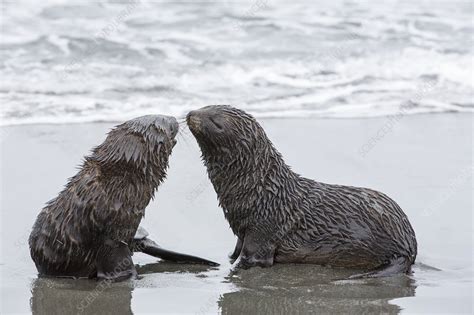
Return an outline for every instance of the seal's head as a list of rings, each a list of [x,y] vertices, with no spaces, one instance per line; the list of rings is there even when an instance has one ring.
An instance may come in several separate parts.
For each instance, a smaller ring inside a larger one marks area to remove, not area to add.
[[[235,156],[242,153],[254,155],[267,147],[270,143],[263,129],[254,117],[239,109],[226,105],[211,105],[189,112],[187,116],[187,123],[191,131],[197,140],[201,148],[204,157],[218,154]]]
[[[160,180],[164,177],[168,164],[169,157],[173,148],[176,143],[175,137],[179,129],[178,123],[174,117],[158,115],[147,115],[130,120],[117,126],[110,131],[105,141],[101,144],[92,150],[91,156],[87,157],[86,160],[97,162],[100,166],[103,172],[108,172],[119,173],[127,171],[148,176],[155,176]]]

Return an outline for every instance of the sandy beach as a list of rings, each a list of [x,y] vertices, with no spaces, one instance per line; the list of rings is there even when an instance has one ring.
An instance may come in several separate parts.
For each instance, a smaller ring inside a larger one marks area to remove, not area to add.
[[[224,217],[200,159],[199,148],[189,131],[181,134],[172,155],[167,179],[148,208],[142,224],[163,247],[204,257],[222,263],[219,268],[211,269],[195,266],[160,263],[153,258],[140,254],[134,255],[134,262],[140,266],[141,278],[103,287],[96,281],[59,279],[38,279],[35,267],[29,255],[27,239],[36,216],[47,201],[56,196],[76,170],[83,156],[94,146],[101,142],[114,123],[30,125],[1,127],[1,259],[1,313],[21,313],[54,314],[77,313],[125,314],[150,312],[157,313],[194,313],[203,314],[220,312],[224,314],[251,313],[269,314],[284,313],[384,312],[389,313],[472,313],[473,263],[472,137],[473,114],[432,114],[401,117],[392,123],[387,117],[366,119],[266,119],[261,121],[269,136],[295,172],[322,182],[368,187],[384,192],[397,201],[408,216],[416,232],[418,243],[418,257],[411,276],[353,281],[333,281],[349,275],[350,271],[332,269],[309,265],[280,265],[267,269],[256,268],[230,275],[231,266],[226,256],[233,248],[235,239]]]

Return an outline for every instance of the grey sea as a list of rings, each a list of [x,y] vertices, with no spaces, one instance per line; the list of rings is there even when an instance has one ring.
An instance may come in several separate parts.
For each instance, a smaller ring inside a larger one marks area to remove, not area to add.
[[[473,314],[473,111],[473,5],[471,1],[269,1],[120,1],[78,0],[22,1],[2,0],[0,46],[0,253],[0,313],[5,314],[295,314],[380,313]],[[58,194],[91,148],[103,141],[108,130],[123,120],[146,114],[167,114],[182,118],[189,110],[212,104],[232,104],[255,115],[294,172],[322,182],[368,187],[382,191],[398,202],[411,221],[418,239],[418,256],[411,274],[379,279],[343,280],[354,271],[311,265],[284,264],[235,272],[227,257],[236,240],[225,219],[200,157],[200,150],[188,129],[182,128],[171,158],[168,176],[147,209],[143,225],[162,247],[203,257],[222,263],[218,268],[170,264],[142,254],[133,257],[141,278],[113,284],[87,280],[39,278],[29,254],[28,237],[36,216],[46,202]]]
[[[265,0],[243,1],[172,1],[150,0],[110,1],[89,0],[55,1],[22,1],[2,0],[0,63],[2,78],[0,93],[2,124],[85,122],[122,120],[152,112],[163,112],[179,116],[196,107],[208,104],[235,104],[259,117],[367,117],[396,114],[401,111],[405,114],[442,112],[474,112],[472,96],[473,6],[471,1],[418,1],[396,0],[374,1],[281,1]]]

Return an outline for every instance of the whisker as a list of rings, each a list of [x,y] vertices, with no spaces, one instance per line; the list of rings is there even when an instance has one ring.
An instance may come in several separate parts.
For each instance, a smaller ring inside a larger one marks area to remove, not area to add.
[[[187,146],[189,147],[190,145],[188,141],[185,136],[181,133],[178,134],[181,140],[182,138],[183,140],[186,145]]]
[[[179,125],[179,132],[189,133],[188,132],[189,130],[187,125],[185,124],[181,125]]]

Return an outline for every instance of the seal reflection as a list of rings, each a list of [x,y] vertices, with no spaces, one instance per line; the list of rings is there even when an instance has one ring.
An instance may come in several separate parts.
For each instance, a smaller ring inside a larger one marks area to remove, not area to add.
[[[313,313],[318,314],[385,313],[396,314],[401,310],[399,306],[390,303],[391,299],[415,296],[416,288],[416,283],[411,277],[403,274],[392,277],[357,280],[350,280],[334,281],[349,276],[353,271],[349,270],[335,269],[315,265],[297,264],[277,264],[270,268],[253,268],[246,270],[240,269],[229,275],[228,280],[237,287],[238,291],[223,294],[218,303],[223,314],[306,314]]]
[[[131,302],[133,287],[133,283],[131,280],[118,283],[113,283],[106,280],[102,281],[93,281],[85,279],[76,280],[55,278],[40,277],[33,280],[31,291],[32,295],[30,302],[31,310],[33,314],[110,314],[111,310],[116,314],[133,314],[131,307]]]

